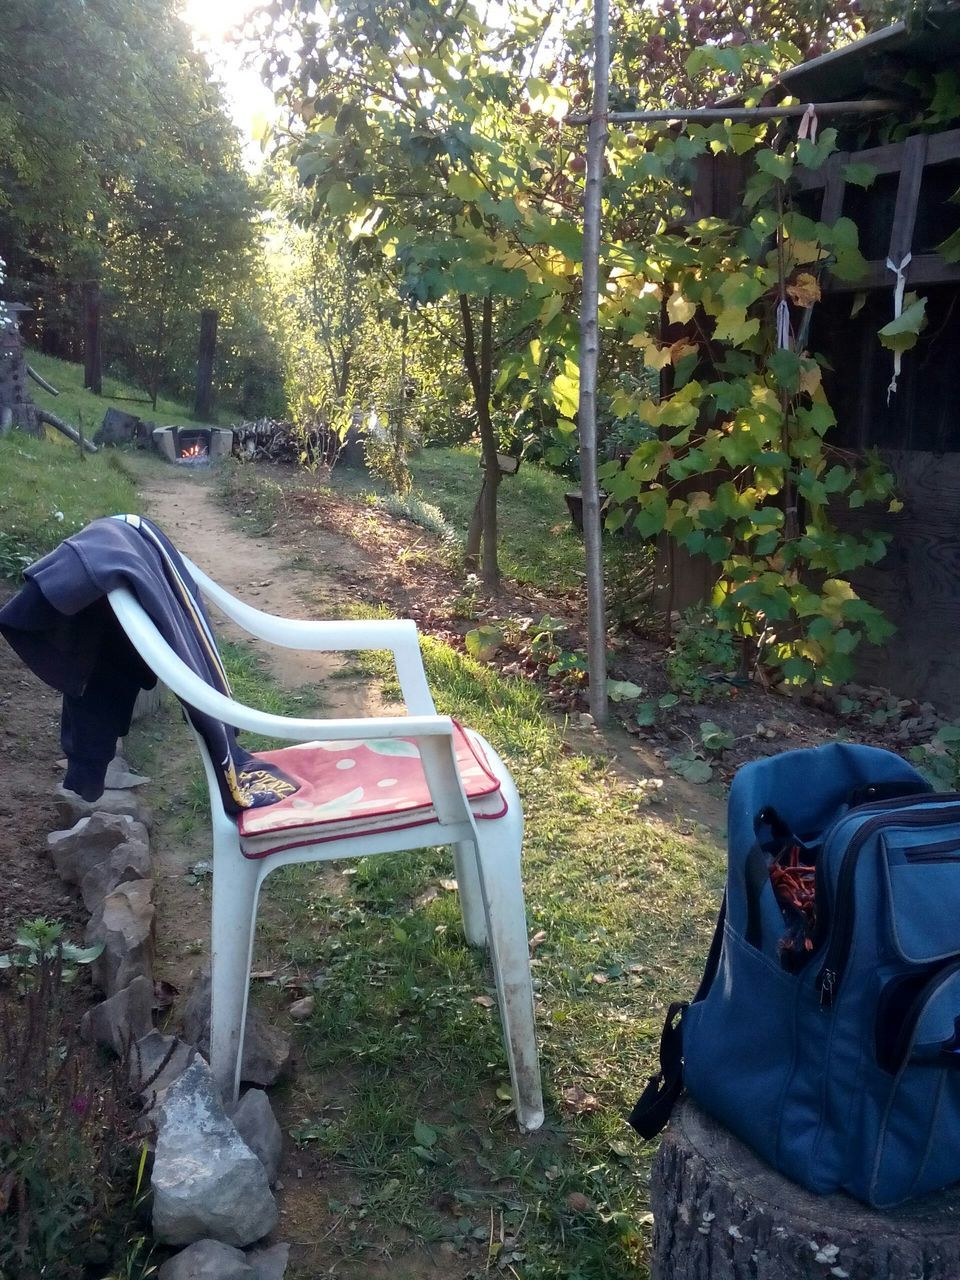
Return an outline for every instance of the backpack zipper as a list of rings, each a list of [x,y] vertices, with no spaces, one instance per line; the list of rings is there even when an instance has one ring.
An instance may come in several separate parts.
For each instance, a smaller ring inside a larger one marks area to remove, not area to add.
[[[908,862],[938,862],[942,863],[960,861],[960,838],[956,838],[928,845],[910,847],[903,850],[904,855]]]
[[[894,818],[886,811],[863,823],[852,840],[842,860],[837,878],[835,897],[828,926],[824,921],[824,934],[829,926],[829,937],[823,963],[815,982],[820,994],[820,1007],[829,1009],[834,1002],[849,956],[853,930],[854,904],[852,889],[859,852],[868,839],[885,825],[902,826],[945,823],[960,820],[960,796],[943,797],[953,802],[953,807],[931,812],[898,812]],[[823,852],[840,824],[853,813],[858,816],[867,808],[903,809],[911,800],[900,799],[873,806],[862,806],[843,815],[828,834],[823,843]],[[818,899],[826,902],[824,858],[822,852],[818,864]],[[912,803],[931,803],[930,792],[916,798]]]

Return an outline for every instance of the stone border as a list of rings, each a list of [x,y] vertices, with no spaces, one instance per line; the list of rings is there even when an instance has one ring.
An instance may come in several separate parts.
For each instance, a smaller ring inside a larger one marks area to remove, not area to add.
[[[92,967],[92,978],[105,997],[81,1018],[80,1037],[128,1060],[130,1086],[143,1106],[144,1131],[155,1152],[151,1176],[153,1234],[158,1244],[186,1247],[161,1266],[157,1280],[283,1280],[290,1248],[284,1243],[240,1252],[274,1230],[279,1215],[271,1187],[276,1180],[282,1149],[282,1134],[264,1089],[249,1088],[234,1108],[225,1109],[204,1056],[209,1046],[210,972],[201,973],[184,1009],[184,1038],[163,1034],[154,1027],[154,969],[156,916],[149,833],[152,818],[136,792],[151,779],[135,774],[120,755],[110,764],[102,797],[91,803],[60,786],[55,793],[57,816],[63,827],[47,836],[47,849],[61,881],[77,890],[89,915],[84,943],[103,947]],[[241,1076],[247,1083],[270,1085],[282,1077],[290,1065],[289,1039],[251,1009],[245,1038]]]

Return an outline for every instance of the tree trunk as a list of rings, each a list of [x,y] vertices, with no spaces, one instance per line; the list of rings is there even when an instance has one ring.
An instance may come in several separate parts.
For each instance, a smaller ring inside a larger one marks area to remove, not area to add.
[[[102,395],[102,361],[100,327],[101,303],[99,282],[87,280],[82,287],[82,302],[84,341],[84,387],[91,390],[96,395]]]
[[[596,392],[599,349],[599,272],[602,188],[608,130],[607,117],[609,80],[609,0],[594,0],[593,97],[586,152],[586,178],[584,204],[582,293],[580,323],[580,379],[578,412],[579,450],[588,616],[589,709],[597,725],[605,722],[608,712],[607,681],[607,647],[601,523],[597,462]]]
[[[650,1182],[654,1224],[651,1280],[831,1280],[832,1276],[861,1280],[952,1280],[960,1274],[960,1235],[957,1231],[960,1192],[957,1188],[907,1203],[891,1211],[877,1212],[843,1195],[815,1196],[776,1173],[687,1099],[677,1108],[657,1154]]]
[[[478,567],[483,533],[483,519],[485,484],[485,478],[482,483],[478,497],[474,507],[467,533],[464,560],[467,571],[475,574]]]
[[[482,576],[485,587],[494,592],[499,589],[500,581],[497,542],[497,494],[500,477],[497,453],[497,439],[490,412],[493,349],[492,344],[492,300],[489,294],[484,296],[482,303],[480,344],[478,353],[469,301],[462,293],[459,298],[464,331],[464,361],[473,392],[481,443],[481,450],[484,473],[480,498],[478,504],[482,534]],[[468,538],[468,565],[470,547]]]
[[[218,311],[214,309],[203,309],[201,313],[194,412],[196,417],[203,421],[208,420],[211,415],[213,370],[217,336]]]

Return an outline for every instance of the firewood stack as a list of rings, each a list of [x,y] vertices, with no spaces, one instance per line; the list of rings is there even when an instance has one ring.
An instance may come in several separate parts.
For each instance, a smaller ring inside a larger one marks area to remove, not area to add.
[[[338,455],[340,446],[336,434],[324,428],[303,432],[291,423],[267,418],[233,424],[233,456],[242,460],[282,463],[305,463],[310,466],[321,464],[332,466]]]

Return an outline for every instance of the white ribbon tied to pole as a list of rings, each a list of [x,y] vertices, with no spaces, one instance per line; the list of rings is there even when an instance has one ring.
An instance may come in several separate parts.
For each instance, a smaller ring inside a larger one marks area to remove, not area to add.
[[[906,269],[912,258],[912,254],[908,252],[897,266],[890,257],[886,261],[886,267],[895,273],[896,279],[894,294],[894,320],[899,319],[902,314],[905,289],[906,285]],[[901,369],[902,355],[901,351],[895,351],[893,375],[887,390],[887,401],[888,407],[893,396],[896,392]]]
[[[801,119],[798,131],[798,140],[808,139],[812,143],[816,143],[819,122],[814,103],[809,103]]]
[[[785,297],[781,297],[776,309],[777,345],[779,349],[791,350],[791,327],[789,307]]]

